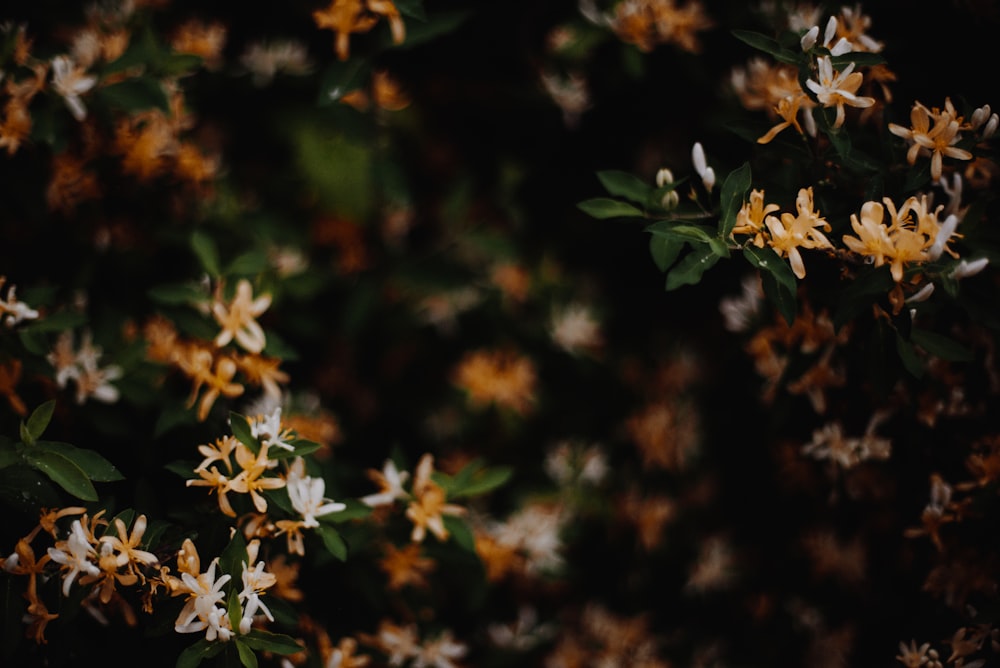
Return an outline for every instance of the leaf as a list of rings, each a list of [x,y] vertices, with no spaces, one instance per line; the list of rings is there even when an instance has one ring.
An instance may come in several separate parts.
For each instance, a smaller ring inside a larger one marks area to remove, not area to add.
[[[373,512],[373,508],[362,502],[355,499],[346,499],[342,502],[347,506],[344,510],[323,515],[317,518],[320,522],[341,523],[352,520],[365,518]]]
[[[579,203],[578,208],[588,215],[598,219],[605,219],[621,217],[644,217],[644,212],[628,203],[608,198],[592,198]]]
[[[268,454],[269,459],[279,460],[296,457],[301,457],[312,453],[321,448],[321,444],[316,442],[304,439],[296,439],[289,444],[293,446],[293,450],[287,450],[283,448],[270,448]]]
[[[943,360],[959,362],[968,362],[974,360],[974,355],[971,350],[950,338],[940,334],[926,330],[914,328],[911,331],[910,341],[930,354]]]
[[[154,108],[169,113],[169,101],[160,81],[149,77],[141,77],[129,79],[100,88],[97,93],[104,101],[111,108],[129,113]]]
[[[55,313],[49,314],[22,327],[21,333],[29,332],[33,334],[44,332],[60,332],[73,329],[87,322],[87,317],[82,313],[64,310]]]
[[[682,286],[697,284],[706,270],[711,268],[720,258],[707,243],[704,247],[696,247],[689,253],[668,273],[665,290],[670,291]]]
[[[696,225],[679,223],[669,220],[653,222],[644,229],[652,234],[670,237],[688,241],[707,243],[711,241],[713,237],[713,231],[711,229]]]
[[[50,423],[54,410],[56,404],[55,400],[49,400],[39,406],[32,412],[24,426],[26,431],[32,442],[37,441]]]
[[[720,216],[718,229],[722,239],[728,239],[735,226],[737,215],[743,205],[746,195],[750,188],[752,181],[751,169],[749,163],[745,163],[738,168],[729,173],[722,185],[720,197]]]
[[[196,286],[189,284],[166,284],[164,285],[154,286],[147,291],[147,295],[153,300],[162,304],[169,305],[182,305],[197,304],[206,300],[205,292]]]
[[[470,552],[475,552],[475,540],[473,532],[465,522],[457,517],[452,515],[442,515],[444,525],[450,536],[460,547]]]
[[[912,344],[904,339],[897,332],[896,339],[896,346],[899,357],[905,369],[916,378],[922,378],[926,370],[924,362],[916,352]]]
[[[472,12],[461,10],[441,12],[426,17],[425,21],[418,23],[408,23],[406,27],[406,33],[404,42],[400,44],[395,44],[388,30],[384,31],[380,46],[384,48],[404,49],[421,44],[453,31],[461,25]]]
[[[763,291],[766,297],[775,307],[784,318],[787,324],[791,325],[794,321],[797,313],[796,295],[795,291],[790,290],[783,284],[778,282],[774,274],[765,272],[761,275]]]
[[[95,451],[77,447],[68,443],[47,441],[37,441],[37,447],[41,450],[56,453],[68,459],[78,466],[91,480],[101,482],[111,482],[125,479],[124,477],[111,462]]]
[[[752,265],[759,270],[769,273],[783,286],[793,294],[797,291],[797,280],[792,270],[772,248],[759,248],[749,243],[743,249],[743,254]]]
[[[790,64],[797,65],[802,61],[802,58],[794,52],[781,46],[781,44],[772,38],[757,32],[746,30],[738,29],[731,32],[738,39],[752,47],[769,54],[779,61]]]
[[[220,642],[211,642],[203,638],[183,650],[178,657],[175,668],[196,668],[204,659],[213,657],[221,651],[225,645]]]
[[[368,65],[364,58],[352,57],[345,61],[338,61],[331,64],[325,71],[320,82],[317,102],[318,106],[328,106],[339,100],[347,93],[360,87],[363,80],[367,75]]]
[[[264,272],[268,267],[268,258],[266,252],[261,249],[255,249],[239,255],[230,262],[225,271],[226,275],[255,275]]]
[[[314,530],[320,535],[327,550],[336,558],[341,561],[345,561],[348,553],[348,549],[346,544],[338,531],[329,526],[321,525]]]
[[[258,668],[258,663],[256,655],[252,649],[239,637],[235,637],[234,642],[241,664],[246,668]]]
[[[656,265],[661,272],[666,272],[669,268],[676,260],[685,244],[682,240],[663,235],[651,234],[649,242],[650,252]]]
[[[849,286],[841,290],[837,308],[833,318],[834,327],[838,330],[859,313],[865,310],[878,298],[886,294],[894,285],[889,266],[883,265],[860,273]]]
[[[478,472],[472,476],[472,479],[464,483],[450,494],[450,497],[467,497],[480,495],[493,490],[505,484],[513,476],[514,470],[510,467],[495,467]]]
[[[21,457],[13,441],[5,438],[0,439],[0,469],[13,465],[21,461]]]
[[[295,640],[287,635],[270,632],[262,629],[254,628],[247,634],[241,636],[241,640],[250,647],[256,650],[271,652],[277,654],[283,655],[294,654],[302,651],[303,647]]]
[[[26,452],[24,456],[27,463],[44,474],[70,494],[86,501],[98,501],[98,495],[90,480],[82,469],[70,459],[58,453],[46,450],[33,449]]]
[[[260,443],[253,434],[249,421],[247,417],[235,412],[230,412],[229,417],[230,425],[234,436],[242,443],[249,448],[256,454],[260,452]]]
[[[622,197],[640,205],[647,205],[653,192],[653,187],[631,173],[615,170],[599,171],[596,175],[610,195]]]
[[[422,0],[395,0],[394,4],[401,15],[416,19],[422,21],[426,21],[427,17]]]
[[[211,237],[201,231],[195,231],[192,235],[190,242],[192,248],[205,271],[210,275],[216,277],[221,276],[221,267],[217,247]]]

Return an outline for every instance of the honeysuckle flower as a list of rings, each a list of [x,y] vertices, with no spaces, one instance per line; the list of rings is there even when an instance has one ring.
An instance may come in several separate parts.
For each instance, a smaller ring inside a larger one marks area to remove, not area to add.
[[[415,625],[411,624],[404,626],[398,625],[384,618],[380,623],[375,636],[369,638],[370,642],[383,652],[388,655],[387,662],[394,667],[401,666],[410,659],[416,656],[420,650],[419,639]]]
[[[874,98],[855,95],[863,82],[863,75],[859,72],[854,72],[855,63],[851,63],[839,73],[834,70],[830,56],[820,56],[817,60],[817,82],[810,78],[806,82],[806,86],[815,94],[818,101],[825,107],[836,107],[836,117],[833,127],[838,129],[845,121],[845,106],[864,108],[872,106],[875,102]]]
[[[225,604],[226,593],[222,587],[232,579],[230,574],[222,574],[216,579],[216,569],[218,565],[218,557],[211,561],[207,571],[196,575],[188,572],[181,572],[182,593],[187,594],[187,599],[175,622],[175,631],[179,633],[189,633],[206,631],[206,640],[213,641],[219,639],[225,641],[231,639],[232,629],[226,610],[217,606]]]
[[[853,45],[844,36],[831,46],[832,39],[837,36],[838,22],[837,17],[831,15],[825,28],[824,39],[821,45],[829,51],[831,55],[836,56],[842,55],[853,50]],[[814,47],[818,41],[819,31],[819,26],[815,25],[804,34],[800,40],[800,45],[803,51],[808,51]]]
[[[331,30],[336,33],[335,50],[339,60],[346,60],[349,56],[349,38],[351,34],[368,32],[377,24],[380,17],[388,19],[394,43],[399,44],[405,40],[405,27],[398,10],[391,0],[333,0],[328,7],[313,12],[313,18],[318,28]]]
[[[927,259],[932,261],[938,259],[944,251],[947,243],[955,233],[955,230],[959,221],[955,215],[949,215],[936,231],[933,237],[933,244],[926,250]]]
[[[928,283],[904,300],[907,303],[918,303],[926,301],[931,297],[935,290],[935,283]]]
[[[221,396],[233,398],[244,393],[244,386],[232,380],[238,371],[238,366],[232,358],[227,356],[216,357],[211,350],[196,346],[182,346],[175,350],[174,362],[192,381],[192,388],[189,400],[189,407],[198,402],[198,420],[204,422],[216,400]],[[202,387],[206,388],[199,401],[198,397]]]
[[[452,630],[446,629],[435,639],[421,646],[411,665],[415,668],[457,668],[457,664],[453,660],[460,659],[467,654],[467,646],[454,640]]]
[[[782,213],[780,218],[771,214],[764,220],[769,232],[767,243],[780,255],[788,258],[794,273],[800,279],[805,278],[806,272],[799,248],[814,249],[828,249],[833,247],[821,230],[829,231],[831,227],[819,213],[813,210],[813,191],[811,187],[800,189],[796,199],[796,214]]]
[[[406,510],[406,517],[412,521],[413,525],[411,540],[416,543],[422,542],[428,529],[441,541],[447,540],[449,533],[444,525],[443,515],[455,516],[464,514],[466,509],[460,506],[445,503],[446,495],[443,489],[431,479],[433,468],[433,456],[425,453],[416,467],[413,488],[413,499]]]
[[[236,449],[235,454],[236,463],[243,469],[228,483],[229,490],[239,493],[249,494],[256,510],[261,513],[265,512],[268,506],[267,501],[262,492],[266,490],[280,489],[286,485],[285,479],[279,476],[265,476],[264,474],[276,466],[277,462],[268,457],[268,451],[269,447],[267,443],[261,443],[259,452],[255,454],[247,447],[241,443]]]
[[[948,157],[961,160],[969,160],[973,157],[971,152],[954,146],[962,139],[960,132],[961,120],[955,113],[950,100],[946,100],[945,110],[933,109],[932,111],[919,102],[915,102],[911,110],[911,127],[907,128],[891,122],[888,127],[889,131],[911,143],[907,155],[907,160],[910,165],[914,165],[918,156],[922,154],[931,154],[931,176],[934,181],[940,180],[943,164],[943,158]],[[934,121],[933,128],[931,124],[932,117]]]
[[[284,72],[294,75],[303,75],[309,73],[312,67],[305,45],[298,41],[292,40],[277,40],[269,43],[261,42],[254,43],[249,46],[240,58],[240,63],[252,74],[252,81],[255,86],[262,87],[270,84],[277,72]]]
[[[757,143],[766,144],[773,140],[780,132],[789,127],[794,127],[800,135],[805,134],[798,120],[800,110],[805,106],[804,119],[812,119],[810,108],[813,102],[803,93],[795,94],[780,99],[774,107],[774,113],[782,120],[757,139]],[[815,134],[814,130],[809,134]]]
[[[765,204],[763,190],[753,189],[750,194],[748,199],[737,213],[735,225],[732,230],[733,234],[744,234],[752,237],[751,242],[758,247],[763,247],[765,243],[766,226],[765,221],[768,216],[781,208],[775,203]]]
[[[852,251],[871,259],[877,267],[883,265],[887,257],[891,257],[894,253],[894,245],[889,236],[888,227],[883,224],[885,209],[880,202],[870,201],[863,204],[860,215],[852,214],[851,219],[852,228],[857,236],[853,237],[846,234],[842,239],[843,243]]]
[[[266,294],[253,298],[253,285],[246,279],[241,279],[237,284],[235,295],[228,306],[221,300],[221,283],[216,293],[212,307],[212,314],[222,329],[213,342],[218,347],[222,347],[234,339],[241,347],[252,353],[261,353],[266,343],[265,332],[255,319],[267,310],[271,303],[271,296]]]
[[[694,168],[700,177],[706,190],[711,191],[715,183],[716,176],[712,167],[708,167],[703,147],[700,142],[696,142],[692,149],[692,160]]]
[[[302,517],[303,527],[312,528],[319,526],[317,517],[344,510],[347,505],[324,497],[325,491],[325,482],[323,478],[304,475],[304,460],[297,457],[295,462],[291,468],[286,479],[286,488],[293,507]]]
[[[840,12],[837,25],[837,34],[849,41],[854,51],[881,52],[883,48],[883,44],[874,39],[867,34],[872,22],[871,17],[861,12],[860,6],[842,6]]]
[[[220,510],[226,515],[230,517],[236,517],[236,513],[231,504],[227,496],[228,492],[232,491],[232,479],[219,471],[214,466],[211,468],[198,468],[194,470],[200,477],[200,479],[190,479],[186,481],[186,486],[200,486],[209,487],[210,491],[215,491],[218,495],[218,499]]]
[[[268,607],[260,598],[261,594],[276,583],[277,579],[275,575],[266,571],[264,561],[258,561],[256,565],[251,567],[245,560],[242,564],[242,589],[239,593],[238,597],[243,606],[243,614],[238,626],[240,635],[249,633],[255,616],[260,612],[270,621],[274,621],[273,615]]]
[[[63,577],[62,595],[68,597],[71,586],[78,576],[83,575],[97,576],[100,572],[97,562],[97,552],[82,524],[81,519],[77,519],[72,523],[69,536],[64,540],[58,541],[54,547],[49,547],[47,553],[51,560],[62,565],[62,570],[66,571]]]
[[[53,58],[51,62],[52,72],[52,84],[55,91],[62,97],[73,116],[77,121],[83,121],[87,114],[86,108],[80,96],[93,88],[97,82],[97,77],[85,75],[83,68],[76,65],[69,56],[61,55]]]
[[[18,300],[16,296],[16,286],[12,285],[8,288],[6,298],[0,298],[0,319],[6,327],[11,328],[25,320],[33,320],[39,318],[39,312],[29,306],[25,303]],[[6,283],[6,276],[0,276],[0,291]]]
[[[360,499],[364,504],[374,507],[393,504],[397,499],[404,500],[409,498],[409,494],[403,487],[410,474],[406,471],[399,471],[392,459],[386,459],[381,472],[373,469],[368,471],[368,476],[381,488],[378,493],[364,496]]]
[[[288,441],[293,435],[292,431],[283,427],[281,419],[282,407],[276,406],[271,413],[251,418],[249,423],[252,435],[260,441],[260,443],[290,451],[295,449]]]
[[[146,550],[139,549],[147,526],[147,517],[143,514],[135,519],[130,533],[122,519],[116,517],[113,524],[115,529],[115,534],[105,533],[98,540],[101,545],[108,545],[114,550],[116,567],[127,567],[130,572],[136,572],[138,565],[152,566],[158,562],[157,556]]]

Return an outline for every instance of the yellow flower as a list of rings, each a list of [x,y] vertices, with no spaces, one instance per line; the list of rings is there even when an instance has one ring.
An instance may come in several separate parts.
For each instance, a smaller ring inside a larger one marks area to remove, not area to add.
[[[750,194],[749,201],[745,202],[737,214],[736,223],[733,229],[734,234],[753,235],[752,243],[759,247],[764,247],[764,236],[766,232],[765,221],[766,217],[780,208],[777,204],[764,204],[764,190],[753,189]]]
[[[394,43],[402,43],[405,38],[405,27],[398,10],[391,0],[333,0],[327,8],[314,11],[313,18],[318,28],[333,30],[336,34],[335,49],[339,60],[346,60],[349,56],[349,34],[369,32],[377,23],[380,17],[384,17],[389,21]]]
[[[817,100],[826,107],[836,107],[836,119],[833,127],[838,128],[842,125],[845,119],[845,105],[854,107],[865,108],[872,106],[875,102],[874,98],[855,95],[857,91],[863,82],[863,74],[854,71],[855,64],[851,63],[839,73],[833,70],[831,58],[827,56],[822,56],[817,59],[817,72],[819,81],[807,80],[806,85],[816,96]]]
[[[430,478],[433,468],[433,456],[425,453],[418,464],[415,475],[413,489],[413,499],[406,511],[406,516],[414,523],[410,539],[416,543],[422,542],[428,529],[441,541],[447,540],[449,533],[443,524],[443,515],[459,515],[464,513],[465,509],[459,506],[445,503],[446,497],[444,490]]]
[[[941,177],[943,158],[948,157],[961,160],[969,160],[973,157],[970,152],[955,146],[962,138],[959,132],[962,126],[962,118],[957,116],[949,98],[944,110],[935,109],[931,110],[916,101],[911,111],[911,129],[892,123],[887,128],[894,134],[907,140],[911,144],[906,157],[910,165],[914,165],[918,156],[931,154],[931,177],[936,181]],[[933,117],[934,123],[933,128],[930,123]]]
[[[770,234],[768,243],[780,255],[788,258],[794,273],[800,279],[805,278],[806,272],[799,248],[813,249],[832,248],[832,245],[820,229],[830,231],[830,226],[817,212],[813,211],[813,192],[811,187],[800,189],[796,199],[797,215],[783,213],[780,219],[772,215],[766,218],[765,223]]]
[[[883,223],[885,209],[882,204],[874,201],[869,201],[862,206],[860,217],[856,214],[851,214],[851,224],[856,236],[845,235],[842,240],[847,247],[854,252],[872,259],[876,267],[885,263],[885,259],[892,256],[894,248],[893,243],[888,234],[888,229]]]

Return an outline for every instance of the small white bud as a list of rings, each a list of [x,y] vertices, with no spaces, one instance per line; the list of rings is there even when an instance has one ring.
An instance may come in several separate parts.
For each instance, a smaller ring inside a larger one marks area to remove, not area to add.
[[[853,45],[845,38],[841,38],[834,46],[830,47],[830,52],[832,56],[839,56],[853,51]]]
[[[918,291],[905,300],[906,303],[917,303],[927,301],[933,293],[935,289],[934,283],[929,283],[924,286]]]
[[[706,169],[707,165],[705,154],[702,145],[697,141],[692,148],[692,159],[695,170],[700,175],[702,175]]]
[[[667,168],[662,168],[657,172],[656,179],[657,187],[662,187],[666,185],[674,183],[674,178],[671,170]]]
[[[814,47],[817,41],[819,32],[819,26],[813,26],[801,37],[800,44],[803,51],[808,51]]]
[[[963,258],[952,272],[952,277],[958,280],[972,276],[979,273],[987,266],[989,262],[988,258],[984,258],[968,261]]]
[[[716,177],[713,168],[709,167],[702,173],[702,181],[705,187],[709,191],[711,191],[716,181]]]
[[[837,24],[837,20],[835,16],[831,16],[828,21],[825,29],[824,38],[824,46],[828,46],[836,34]]]
[[[987,122],[982,132],[982,138],[986,139],[992,137],[996,131],[1000,123],[1000,119],[996,113],[993,113]]]
[[[989,105],[985,105],[974,110],[970,118],[969,123],[972,129],[977,129],[986,121],[990,114],[990,109]]]

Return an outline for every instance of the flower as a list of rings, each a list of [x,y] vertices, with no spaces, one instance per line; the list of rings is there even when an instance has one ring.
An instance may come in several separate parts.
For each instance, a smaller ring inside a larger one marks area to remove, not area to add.
[[[97,82],[97,77],[84,75],[84,69],[76,65],[70,57],[63,55],[52,58],[52,85],[56,92],[63,97],[66,104],[76,121],[82,121],[86,118],[87,112],[80,96],[92,89]]]
[[[325,480],[321,478],[304,475],[305,460],[298,456],[293,464],[286,479],[286,488],[293,507],[303,518],[303,526],[307,528],[314,528],[320,526],[316,517],[344,510],[346,505],[324,497],[325,489]]]
[[[863,74],[854,71],[855,64],[851,63],[840,72],[836,73],[833,68],[830,56],[822,56],[817,59],[817,66],[818,82],[808,78],[806,85],[816,96],[817,100],[826,107],[836,106],[836,118],[833,127],[838,128],[842,125],[845,119],[845,105],[854,107],[865,108],[872,106],[875,102],[874,98],[855,95],[863,80]]]
[[[941,178],[943,157],[948,157],[961,160],[969,160],[973,157],[971,152],[954,146],[963,139],[959,133],[962,118],[958,117],[949,99],[946,99],[945,109],[929,109],[919,102],[915,102],[911,110],[911,127],[907,128],[891,122],[888,127],[891,133],[905,139],[910,145],[907,155],[907,160],[910,165],[914,165],[918,156],[931,154],[931,178],[936,181]],[[934,127],[929,124],[933,117]]]
[[[81,574],[95,576],[99,574],[100,570],[96,563],[97,553],[79,518],[72,523],[69,536],[64,540],[58,541],[54,547],[48,548],[48,555],[51,560],[62,565],[64,571],[62,593],[68,598],[70,589],[75,579]]]
[[[184,571],[180,579],[181,585],[180,592],[187,595],[187,599],[175,622],[175,631],[179,633],[191,633],[206,630],[206,640],[212,641],[219,639],[226,641],[232,637],[232,627],[226,610],[224,606],[226,594],[222,587],[232,579],[230,574],[221,574],[217,579],[215,575],[219,560],[216,556],[211,562],[207,571],[196,574]],[[178,557],[179,563],[184,552],[183,548]]]
[[[250,353],[260,353],[265,345],[265,333],[255,319],[266,311],[271,303],[271,295],[263,295],[253,299],[253,287],[247,279],[241,279],[237,284],[235,296],[228,306],[221,300],[221,284],[216,292],[215,299],[211,309],[214,317],[222,329],[213,342],[219,348],[234,340]]]
[[[696,142],[693,146],[692,151],[692,161],[695,169],[701,178],[704,186],[706,190],[711,191],[715,183],[716,176],[713,169],[707,165],[704,150],[700,142]]]
[[[431,479],[433,468],[433,456],[425,453],[417,465],[413,488],[413,499],[407,508],[406,517],[414,523],[410,539],[416,543],[422,542],[428,529],[441,541],[447,540],[449,533],[444,524],[443,515],[457,516],[466,512],[463,507],[445,503],[446,495],[444,490]]]
[[[830,226],[817,212],[813,211],[813,194],[812,187],[800,189],[796,199],[797,215],[783,213],[780,219],[772,215],[767,217],[765,221],[769,232],[768,244],[782,256],[788,258],[795,275],[800,279],[805,278],[806,272],[799,248],[815,249],[820,248],[832,248],[832,245],[820,230],[830,231]]]
[[[349,34],[369,32],[378,22],[380,17],[385,17],[389,22],[394,43],[399,44],[405,40],[405,27],[398,10],[391,0],[333,0],[327,8],[313,11],[313,18],[318,28],[331,30],[336,33],[335,50],[339,60],[346,60],[349,55]]]
[[[393,504],[396,499],[409,499],[409,494],[403,487],[410,474],[405,471],[400,472],[391,459],[385,459],[382,472],[372,469],[368,471],[368,475],[380,488],[380,492],[362,497],[361,501],[367,505],[374,507]]]

